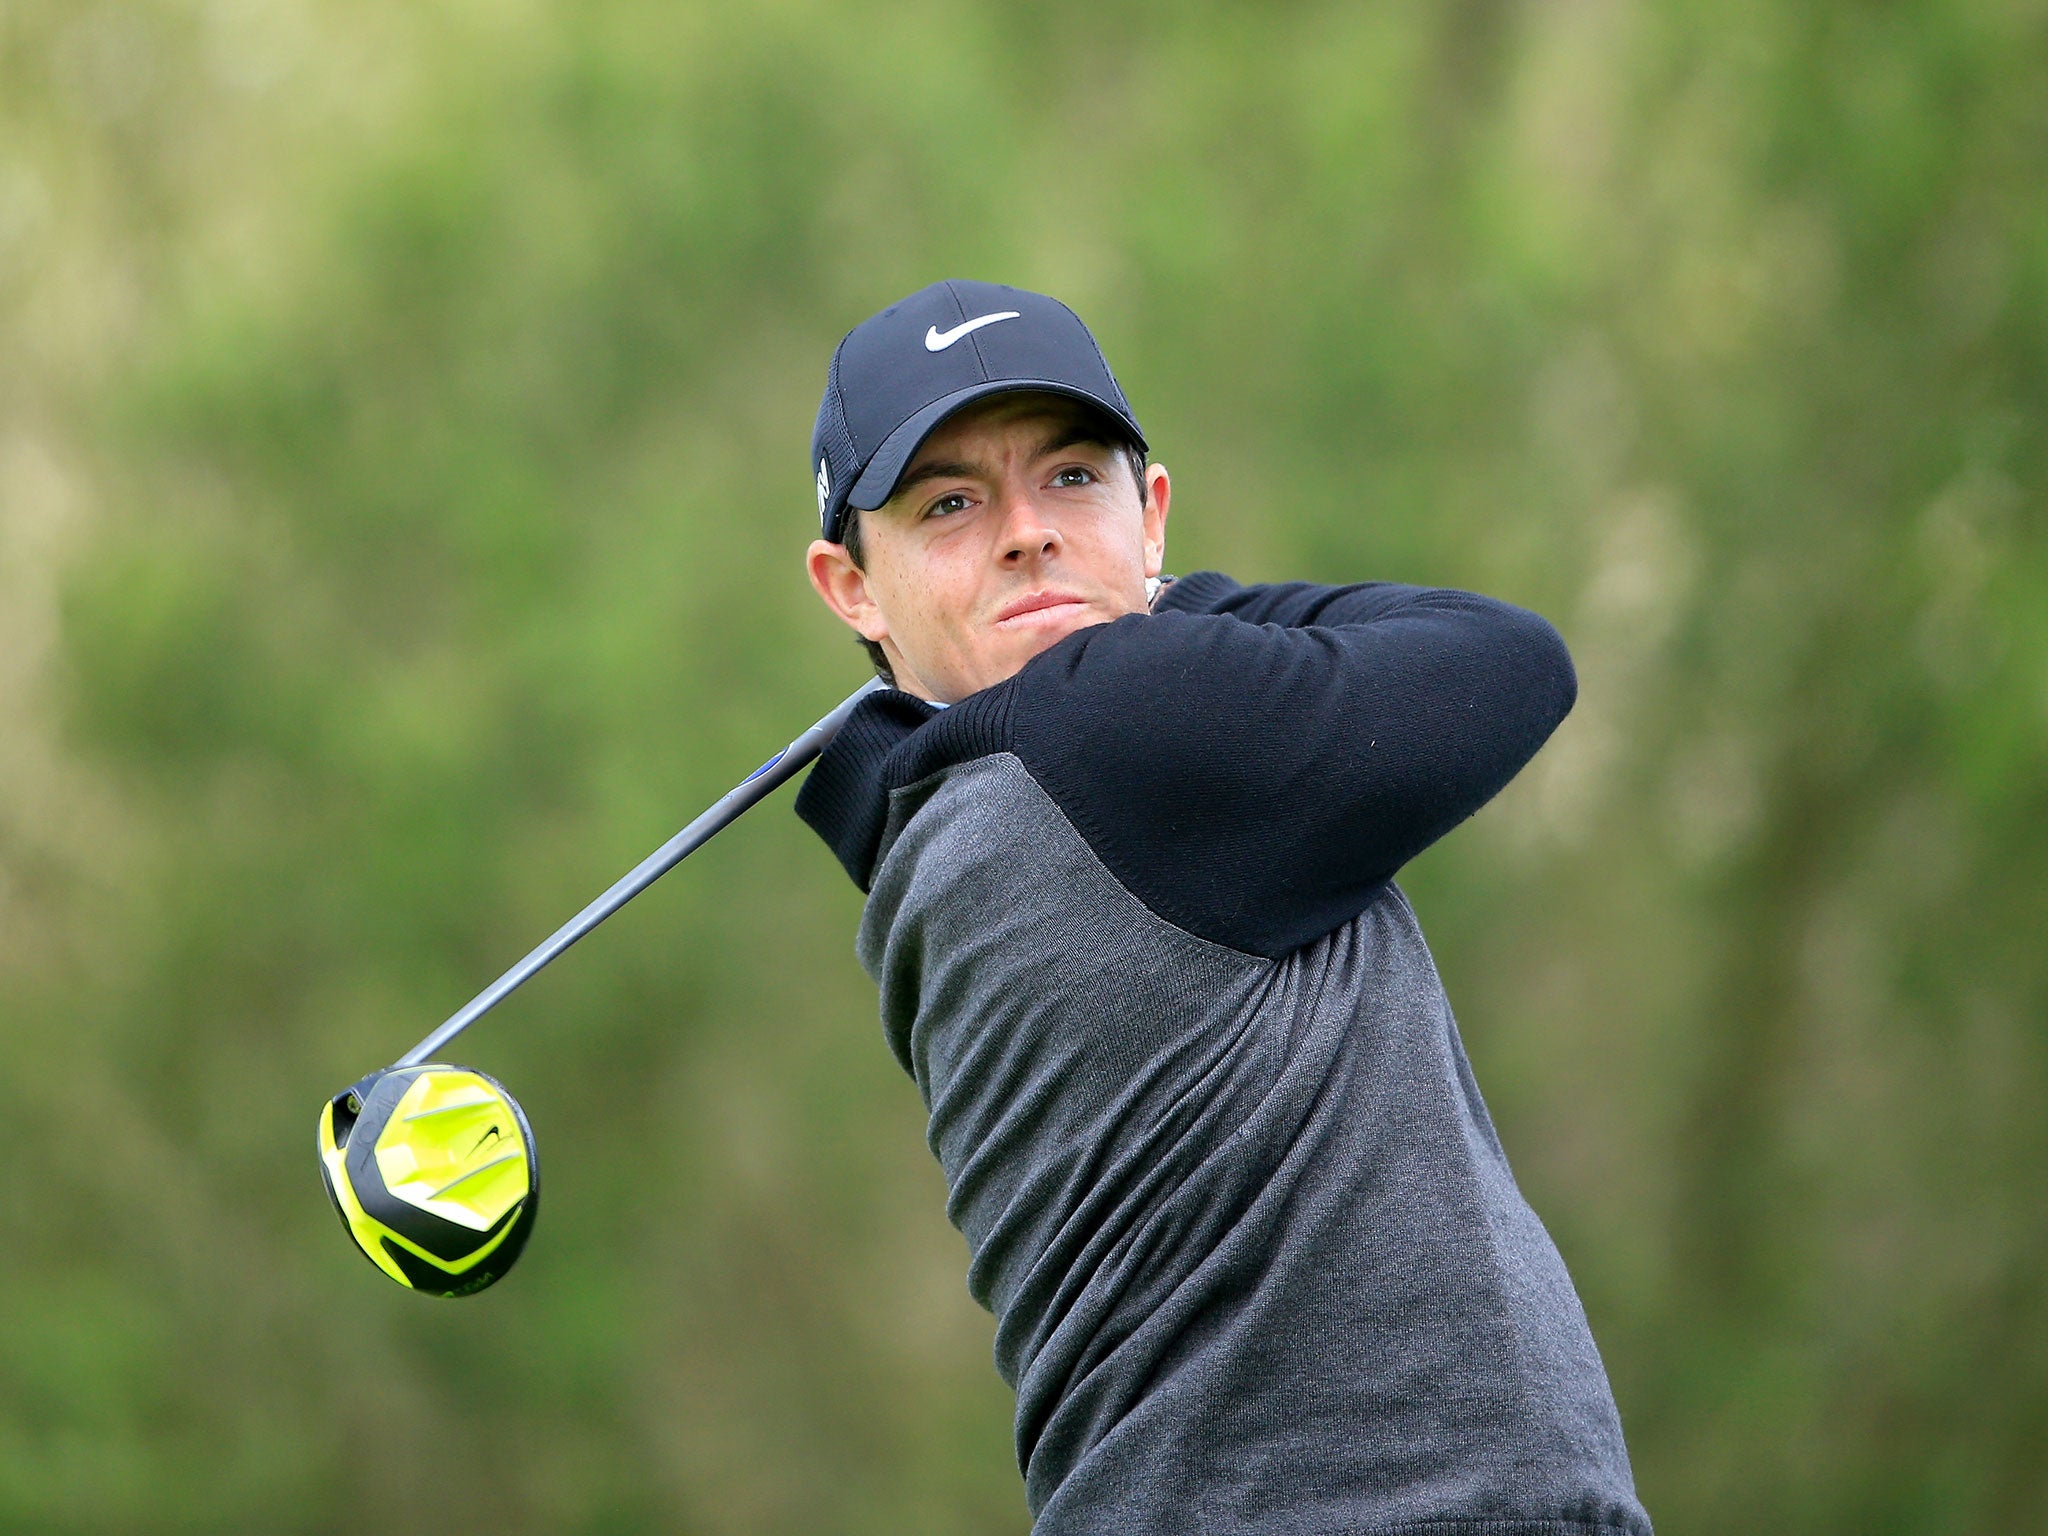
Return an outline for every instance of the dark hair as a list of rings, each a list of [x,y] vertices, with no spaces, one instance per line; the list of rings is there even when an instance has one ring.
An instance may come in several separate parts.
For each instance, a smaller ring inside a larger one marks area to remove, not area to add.
[[[1142,507],[1147,497],[1146,452],[1134,442],[1119,435],[1112,439],[1113,446],[1131,470]],[[865,564],[860,510],[849,505],[844,512],[842,545],[853,565],[864,572]],[[884,648],[880,643],[861,636],[857,640],[867,652],[876,675],[885,683],[894,688],[896,681]]]

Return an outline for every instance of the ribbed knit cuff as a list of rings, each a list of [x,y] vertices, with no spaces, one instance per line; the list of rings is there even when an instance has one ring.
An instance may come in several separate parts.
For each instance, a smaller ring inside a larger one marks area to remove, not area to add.
[[[1174,610],[1195,613],[1214,612],[1217,604],[1241,588],[1238,583],[1226,575],[1213,571],[1198,571],[1176,579],[1161,592],[1154,611]]]

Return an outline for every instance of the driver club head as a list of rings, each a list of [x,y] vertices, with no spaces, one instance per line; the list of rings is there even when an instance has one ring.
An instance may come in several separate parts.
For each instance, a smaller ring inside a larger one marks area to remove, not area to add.
[[[531,1233],[538,1204],[538,1163],[532,1132],[522,1109],[498,1081],[470,1068],[431,1063],[381,1069],[329,1100],[319,1113],[318,1140],[322,1179],[347,1231],[370,1262],[400,1285],[438,1297],[470,1296],[490,1286],[512,1267]]]

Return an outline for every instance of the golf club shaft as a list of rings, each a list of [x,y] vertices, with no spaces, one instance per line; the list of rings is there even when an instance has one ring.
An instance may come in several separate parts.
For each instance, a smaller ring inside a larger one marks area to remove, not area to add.
[[[689,824],[393,1064],[404,1068],[428,1061],[462,1031],[663,874],[817,757],[867,694],[884,685],[877,679],[869,681]]]

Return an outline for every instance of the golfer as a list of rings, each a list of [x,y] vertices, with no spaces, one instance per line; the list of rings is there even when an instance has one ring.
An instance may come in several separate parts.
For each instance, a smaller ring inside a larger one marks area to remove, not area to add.
[[[1575,673],[1555,630],[1530,612],[1467,593],[1384,584],[1243,586],[1217,573],[1162,577],[1170,485],[1091,334],[1063,304],[1010,287],[950,280],[915,293],[852,330],[833,357],[811,454],[823,534],[807,551],[810,580],[894,686],[867,698],[813,769],[797,805],[867,896],[856,953],[878,985],[887,1041],[919,1088],[969,1259],[968,1288],[996,1316],[995,1364],[1016,1392],[1015,1447],[1038,1535],[1581,1536],[1647,1532],[1608,1383],[1573,1286],[1545,1230],[1518,1191],[1471,1073],[1433,961],[1395,872],[1485,803],[1532,757],[1574,703]]]

